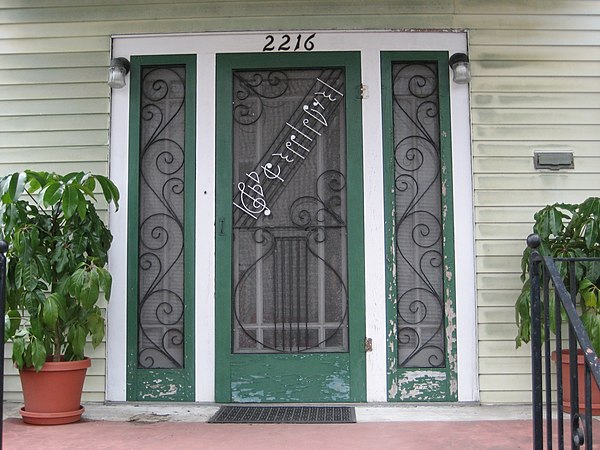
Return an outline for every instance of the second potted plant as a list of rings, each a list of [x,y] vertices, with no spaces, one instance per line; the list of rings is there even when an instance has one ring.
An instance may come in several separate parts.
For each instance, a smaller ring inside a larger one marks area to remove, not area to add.
[[[25,422],[40,424],[56,424],[78,421],[83,411],[80,402],[85,375],[91,361],[83,355],[88,335],[94,347],[101,343],[105,334],[105,323],[99,303],[102,294],[107,301],[110,296],[112,278],[106,267],[112,235],[94,207],[100,195],[118,208],[119,191],[107,177],[80,172],[61,175],[44,172],[26,171],[10,174],[0,179],[0,237],[9,243],[7,255],[7,295],[5,309],[5,341],[12,341],[12,359],[20,372],[25,402],[21,412]],[[74,388],[74,396],[70,400],[61,389]],[[63,376],[74,376],[63,382]]]
[[[533,232],[540,236],[541,243],[538,250],[542,256],[551,256],[555,258],[600,258],[600,198],[591,197],[579,204],[555,204],[546,206],[535,214]],[[590,261],[576,262],[574,274],[580,300],[580,317],[596,353],[600,353],[600,262]],[[528,277],[530,249],[526,248],[523,253],[521,266],[523,286],[515,305],[516,321],[518,328],[516,343],[518,348],[523,342],[529,342],[531,322],[530,311],[530,286]],[[563,390],[567,402],[569,393],[567,358],[563,357]],[[556,261],[557,266],[565,285],[569,286],[568,264],[563,261]],[[595,391],[593,405],[594,414],[600,413],[600,392],[594,382]],[[549,308],[551,331],[554,331],[554,308],[552,303]],[[583,375],[578,379],[583,382]],[[552,294],[549,301],[553,302]]]

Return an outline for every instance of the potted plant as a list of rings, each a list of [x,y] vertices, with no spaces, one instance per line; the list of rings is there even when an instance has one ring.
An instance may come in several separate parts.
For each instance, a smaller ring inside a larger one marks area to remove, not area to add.
[[[600,198],[591,197],[579,204],[555,204],[546,206],[535,214],[533,232],[539,236],[541,241],[538,251],[543,256],[551,256],[555,258],[600,258]],[[580,317],[596,353],[600,354],[600,262],[576,262],[575,279],[580,299],[579,306]],[[528,246],[523,252],[521,264],[522,270],[521,279],[523,283],[522,290],[516,302],[515,308],[518,331],[516,338],[516,346],[529,342],[531,324],[530,309],[529,261],[531,250]],[[568,367],[569,356],[562,354],[563,388],[565,403],[569,400]],[[568,264],[563,261],[556,261],[557,267],[565,285],[569,286]],[[551,331],[555,332],[555,317],[554,296],[551,295],[549,308]],[[594,383],[596,391],[593,395],[593,414],[600,413],[600,393]],[[579,358],[583,368],[583,355]],[[583,375],[578,378],[583,383]]]
[[[94,348],[101,343],[105,334],[105,323],[98,303],[102,291],[107,301],[110,296],[112,278],[106,267],[112,235],[98,214],[95,207],[99,191],[108,204],[113,203],[118,208],[119,193],[115,185],[104,176],[81,172],[64,175],[29,170],[0,177],[0,237],[9,243],[7,255],[7,277],[5,313],[5,341],[12,341],[12,359],[20,373],[25,403],[21,413],[25,422],[49,424],[67,423],[79,420],[83,411],[80,402],[84,379],[91,360],[83,355],[86,341],[89,335]],[[74,398],[61,390],[74,387]],[[75,377],[65,381],[62,377]]]

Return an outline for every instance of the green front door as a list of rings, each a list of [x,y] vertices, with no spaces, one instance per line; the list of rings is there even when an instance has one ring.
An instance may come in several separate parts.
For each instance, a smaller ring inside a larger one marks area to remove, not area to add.
[[[217,80],[216,341],[216,401],[221,402],[335,402],[364,401],[366,396],[364,340],[365,336],[363,262],[362,172],[360,86],[360,57],[358,53],[306,53],[299,54],[230,54],[217,56]]]

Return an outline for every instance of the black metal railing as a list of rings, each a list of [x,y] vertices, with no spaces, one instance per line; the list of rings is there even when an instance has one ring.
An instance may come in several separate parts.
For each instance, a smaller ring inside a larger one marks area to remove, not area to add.
[[[578,288],[576,274],[577,266],[591,262],[600,262],[600,258],[556,258],[541,256],[537,249],[541,243],[538,235],[530,235],[527,240],[530,249],[531,319],[532,384],[534,449],[542,450],[545,442],[547,449],[552,449],[555,443],[560,450],[565,449],[565,438],[570,449],[593,449],[592,418],[592,384],[600,385],[600,362],[577,311]],[[577,367],[577,359],[584,361],[583,384],[581,382]],[[568,337],[563,341],[562,330],[564,316],[568,327]],[[554,377],[550,359],[556,359],[556,369]],[[566,268],[561,274],[558,264]],[[569,430],[565,433],[565,419]],[[544,353],[544,365],[542,361],[542,349]],[[551,355],[553,345],[555,358]],[[553,386],[557,394],[553,396]],[[556,411],[556,421],[552,416]]]

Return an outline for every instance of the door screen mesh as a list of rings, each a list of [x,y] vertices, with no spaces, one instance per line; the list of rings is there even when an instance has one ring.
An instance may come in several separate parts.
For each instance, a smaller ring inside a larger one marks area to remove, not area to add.
[[[281,71],[236,71],[233,75],[233,274],[233,349],[235,353],[306,352],[348,351],[347,315],[346,169],[345,114],[344,99],[345,87],[344,72],[340,69],[296,69]]]

